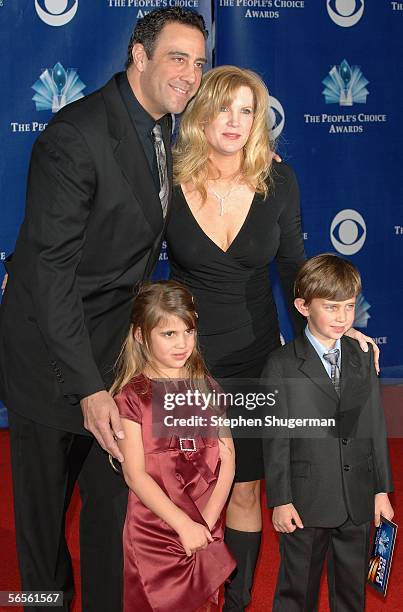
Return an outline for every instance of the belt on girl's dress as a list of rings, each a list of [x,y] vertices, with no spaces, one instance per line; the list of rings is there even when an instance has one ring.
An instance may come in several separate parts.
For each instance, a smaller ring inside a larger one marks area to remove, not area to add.
[[[184,452],[194,452],[197,450],[196,446],[196,442],[194,438],[190,438],[186,437],[187,438],[179,438],[179,442],[180,450]]]

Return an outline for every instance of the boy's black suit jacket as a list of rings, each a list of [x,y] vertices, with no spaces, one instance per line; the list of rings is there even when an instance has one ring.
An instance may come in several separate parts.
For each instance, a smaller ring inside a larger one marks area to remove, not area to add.
[[[112,376],[112,368],[127,330],[135,284],[152,271],[160,250],[164,225],[158,193],[140,141],[124,103],[115,76],[103,88],[61,110],[35,143],[30,164],[26,212],[10,267],[9,278],[0,313],[0,396],[7,407],[35,421],[63,430],[84,433],[79,399],[109,386]],[[170,154],[170,119],[162,126],[171,180],[172,165]]]
[[[335,419],[336,427],[315,428],[314,437],[308,438],[312,430],[282,429],[269,435],[266,427],[263,443],[268,505],[273,507],[293,502],[305,527],[338,527],[349,518],[357,525],[372,520],[374,515],[374,495],[379,492],[391,492],[392,486],[383,409],[380,400],[378,379],[375,372],[372,348],[365,354],[357,342],[346,337],[341,338],[341,393],[339,398],[321,360],[304,333],[291,342],[274,351],[270,356],[262,375],[270,389],[276,391],[276,405],[273,412],[278,417],[306,417],[322,419]]]

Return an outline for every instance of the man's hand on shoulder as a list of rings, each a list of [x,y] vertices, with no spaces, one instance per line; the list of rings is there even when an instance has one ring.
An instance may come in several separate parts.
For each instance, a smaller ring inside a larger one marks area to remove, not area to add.
[[[124,458],[116,442],[116,438],[123,439],[124,433],[117,406],[111,395],[107,391],[103,390],[83,398],[80,403],[84,419],[84,427],[92,433],[102,448],[119,461],[123,462]]]

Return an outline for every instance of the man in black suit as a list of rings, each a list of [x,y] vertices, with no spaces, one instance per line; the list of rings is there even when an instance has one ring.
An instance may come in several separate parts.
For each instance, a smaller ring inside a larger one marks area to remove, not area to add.
[[[334,255],[326,254],[311,258],[302,266],[295,283],[295,306],[308,321],[305,333],[271,354],[263,375],[270,387],[275,389],[277,398],[274,417],[281,418],[278,433],[263,439],[268,505],[273,508],[273,525],[280,534],[281,562],[273,608],[277,612],[311,612],[317,609],[320,578],[324,562],[327,555],[330,609],[339,612],[360,612],[364,609],[370,526],[372,518],[378,526],[381,514],[390,520],[394,515],[387,494],[392,488],[383,410],[381,406],[372,350],[362,352],[355,341],[342,335],[353,325],[355,301],[361,287],[359,273],[352,264]],[[298,423],[297,418],[313,420]]]
[[[0,380],[3,400],[9,411],[17,543],[23,590],[64,590],[64,609],[68,610],[74,593],[71,562],[64,535],[64,522],[74,484],[78,478],[83,505],[81,515],[81,557],[83,610],[117,612],[121,609],[122,556],[121,537],[127,494],[122,478],[111,471],[105,450],[122,462],[123,458],[114,439],[124,437],[117,408],[108,390],[112,380],[112,369],[128,327],[134,286],[151,273],[159,254],[170,191],[172,171],[170,153],[171,113],[180,113],[198,89],[205,60],[205,27],[202,16],[176,7],[152,12],[137,23],[129,44],[127,71],[114,76],[103,88],[60,111],[34,145],[30,167],[26,213],[9,271],[9,278],[1,310]],[[153,129],[157,123],[161,127],[163,144],[159,143],[162,159],[157,160]]]

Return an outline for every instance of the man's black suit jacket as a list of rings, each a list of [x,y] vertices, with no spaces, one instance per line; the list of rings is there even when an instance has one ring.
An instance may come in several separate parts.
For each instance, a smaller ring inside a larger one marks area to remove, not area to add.
[[[112,377],[112,368],[128,328],[131,305],[136,283],[149,275],[158,257],[164,225],[159,198],[144,151],[120,94],[115,76],[103,88],[61,110],[35,143],[30,164],[26,212],[10,267],[9,279],[1,308],[0,331],[1,398],[10,409],[40,423],[68,431],[85,433],[78,399],[109,387]],[[163,129],[170,179],[172,168],[170,149],[170,120],[166,119]]]
[[[262,375],[267,385],[276,392],[275,416],[285,418],[300,418],[335,419],[336,427],[319,428],[311,435],[309,429],[302,430],[281,428],[270,439],[266,430],[263,442],[268,506],[273,507],[293,502],[305,527],[338,527],[349,517],[357,526],[374,518],[374,495],[379,492],[391,492],[392,486],[383,409],[380,400],[378,379],[375,372],[372,348],[365,354],[357,342],[345,337],[341,339],[341,391],[340,399],[318,355],[303,333],[293,341],[272,353]]]

